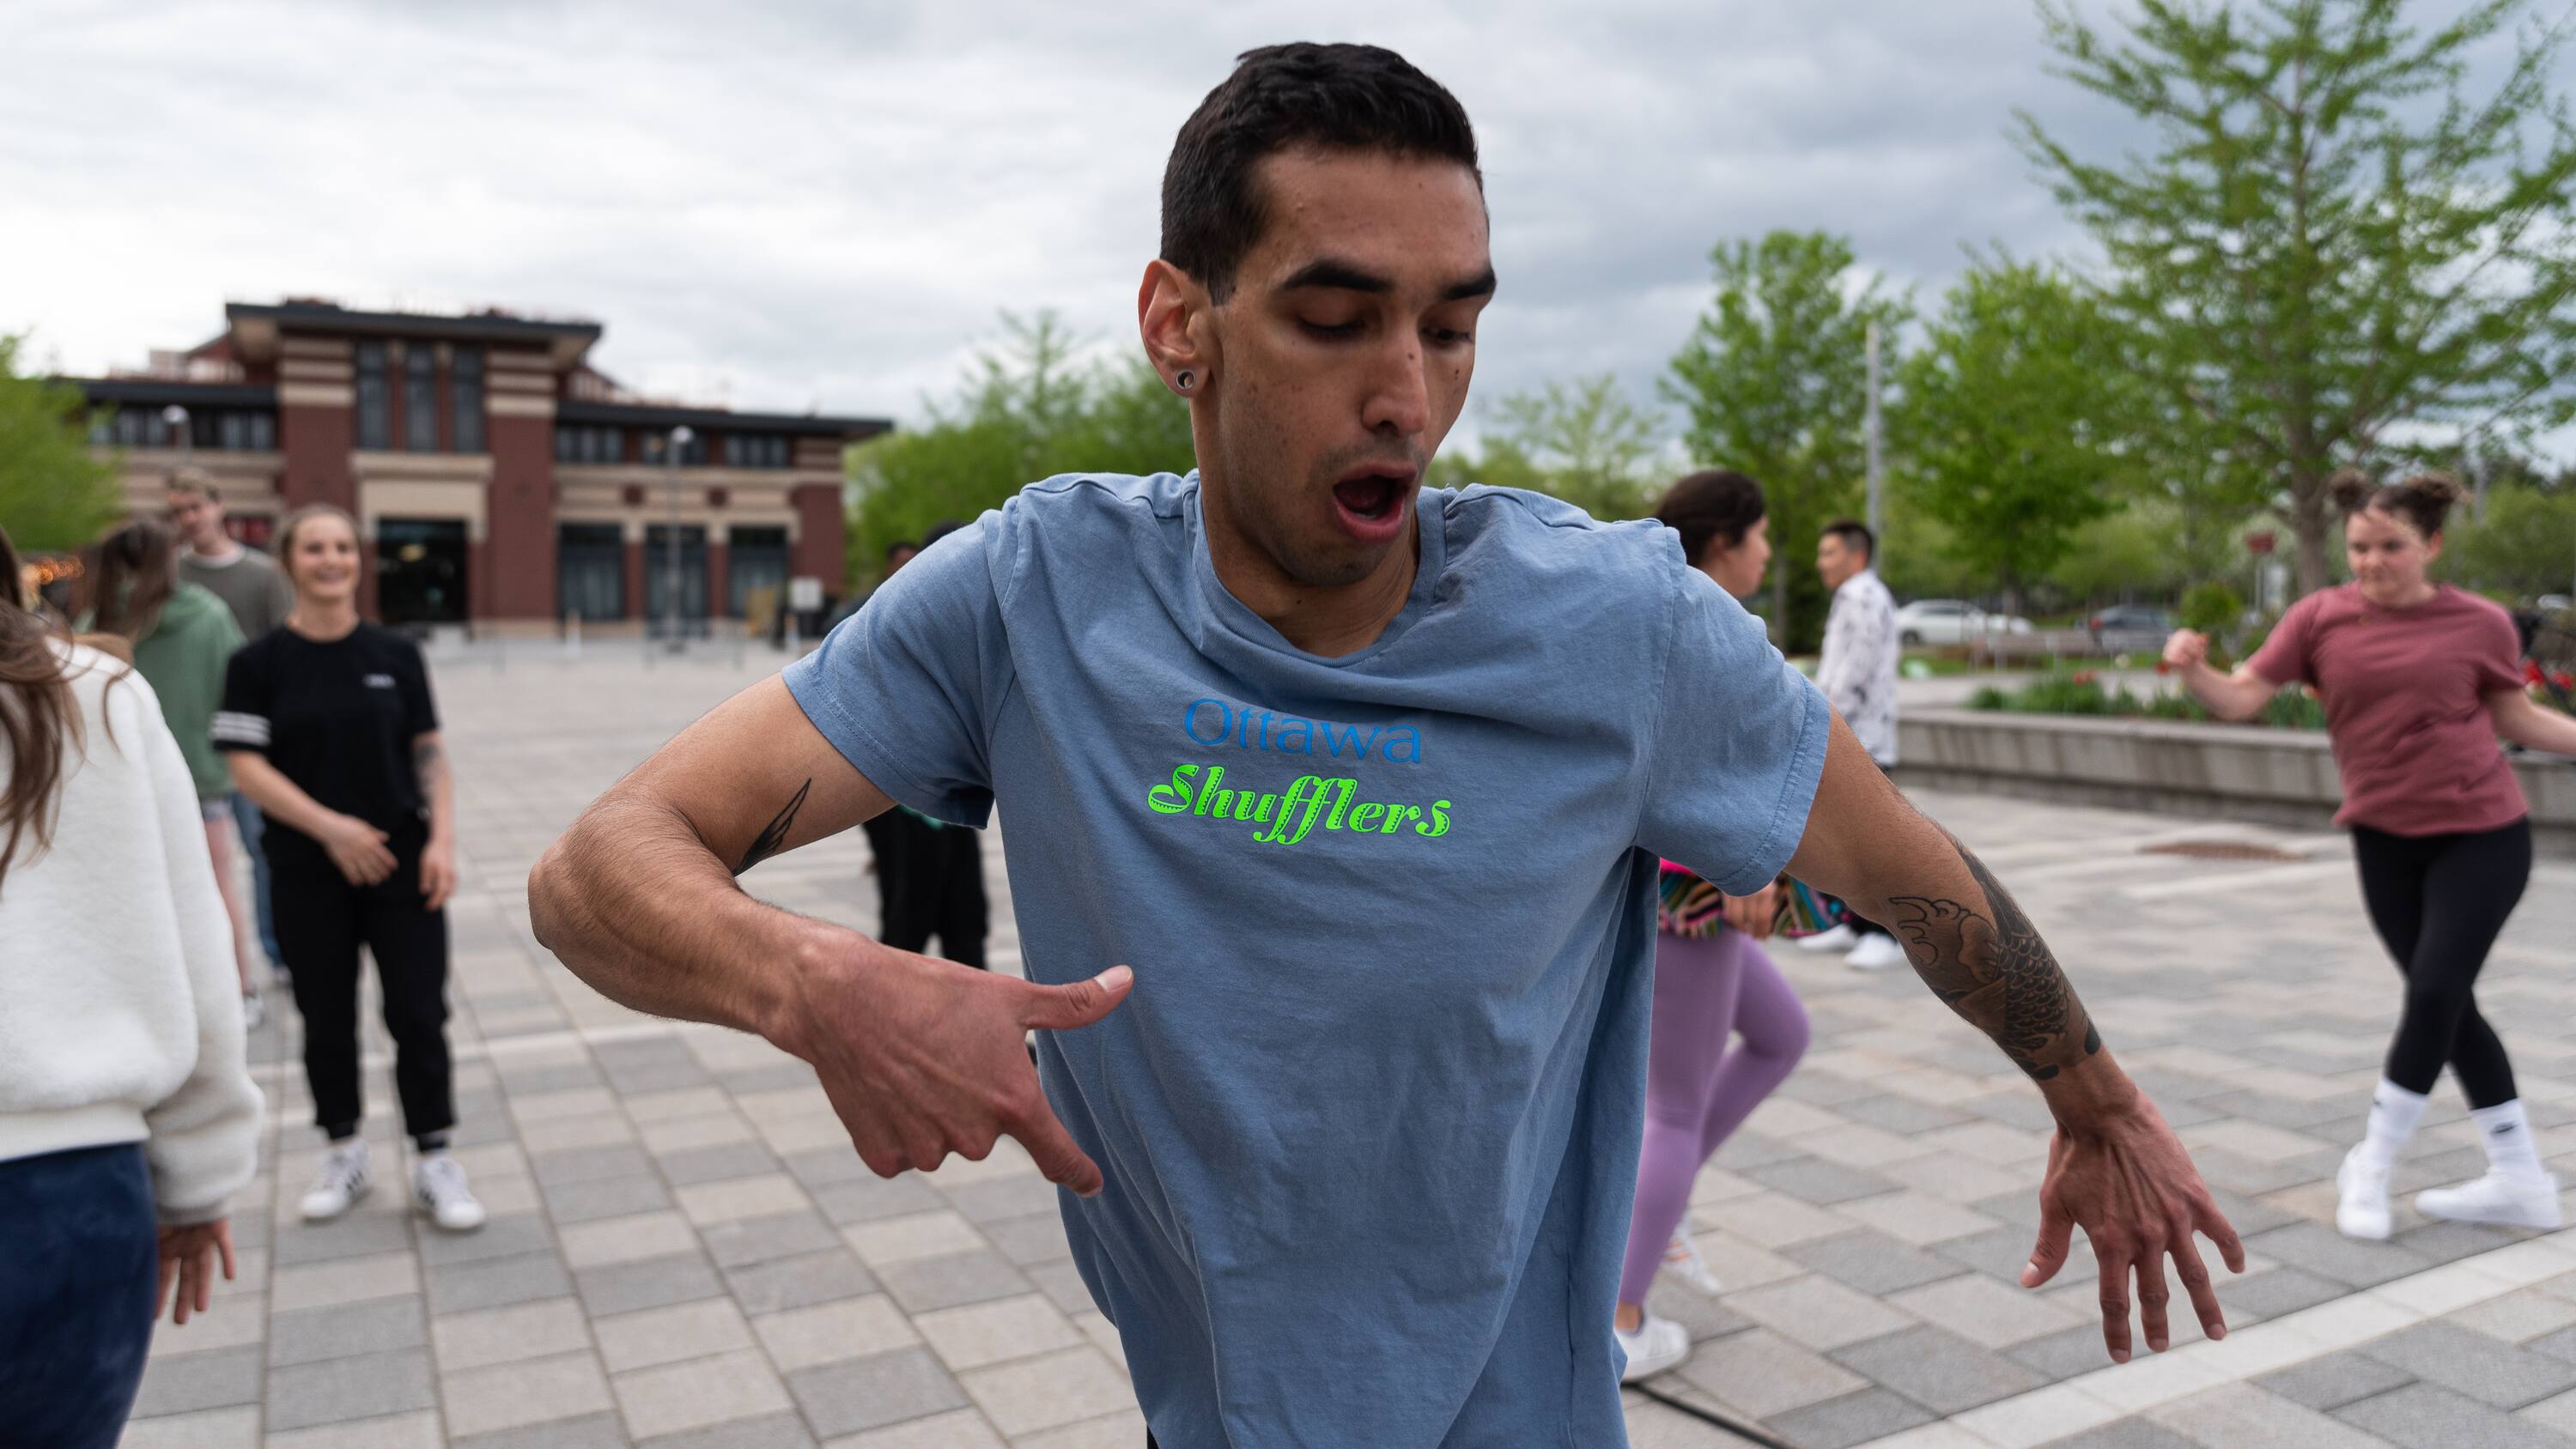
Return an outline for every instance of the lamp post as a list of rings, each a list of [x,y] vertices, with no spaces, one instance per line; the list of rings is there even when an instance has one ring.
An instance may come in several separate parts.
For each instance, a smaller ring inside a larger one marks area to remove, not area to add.
[[[679,470],[682,452],[695,436],[686,424],[672,428],[666,450],[666,473],[670,518],[667,546],[667,624],[670,651],[676,653],[684,651],[685,642],[681,632],[682,584],[680,544],[680,483]]]
[[[192,433],[188,426],[189,420],[188,410],[183,405],[171,404],[162,409],[160,417],[166,427],[177,432],[181,466],[186,466],[190,460],[192,444]]]

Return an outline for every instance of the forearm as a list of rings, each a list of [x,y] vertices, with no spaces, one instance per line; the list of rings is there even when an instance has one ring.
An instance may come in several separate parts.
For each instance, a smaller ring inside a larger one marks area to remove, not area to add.
[[[320,804],[273,765],[264,755],[246,751],[227,751],[227,756],[237,788],[259,806],[264,814],[309,836],[318,838],[338,813]]]
[[[440,739],[432,735],[420,737],[414,744],[414,762],[420,792],[427,805],[429,833],[432,841],[453,842],[454,792],[451,772]]]
[[[2239,721],[2249,719],[2260,713],[2277,688],[2264,679],[2244,674],[2222,674],[2205,662],[2190,665],[2183,673],[2183,684],[2201,703],[2222,719]]]
[[[661,1016],[710,1022],[780,1040],[791,1033],[800,976],[822,958],[848,959],[854,946],[873,946],[856,933],[794,914],[750,897],[681,812],[634,795],[613,796],[598,803],[540,858],[528,882],[532,923],[537,939],[591,986],[624,1005]]]
[[[2515,693],[2489,702],[2498,737],[2531,749],[2576,756],[2576,716],[2565,715],[2544,707],[2524,693]]]

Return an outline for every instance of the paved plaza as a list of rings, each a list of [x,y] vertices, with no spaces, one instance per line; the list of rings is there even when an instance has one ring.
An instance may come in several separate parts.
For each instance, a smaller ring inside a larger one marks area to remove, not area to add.
[[[777,662],[761,653],[647,663],[632,644],[573,657],[536,645],[441,659],[436,672],[460,789],[463,889],[452,907],[461,1156],[493,1216],[478,1234],[446,1237],[410,1215],[382,1028],[369,1025],[369,1117],[379,1188],[339,1223],[302,1226],[294,1205],[319,1156],[287,1004],[253,1038],[253,1062],[272,1109],[259,1175],[234,1206],[243,1270],[204,1319],[158,1333],[130,1449],[405,1449],[430,1446],[1136,1449],[1145,1439],[1114,1336],[1071,1269],[1052,1190],[1007,1140],[988,1160],[883,1182],[860,1166],[808,1069],[754,1038],[637,1016],[575,981],[528,934],[523,880],[536,855],[591,797],[691,718]],[[2343,838],[1958,795],[1920,799],[2010,882],[2080,984],[2109,1043],[2177,1127],[2248,1243],[2249,1274],[2220,1283],[2234,1334],[2108,1371],[2085,1248],[2048,1290],[2020,1290],[2049,1123],[2037,1095],[1982,1038],[1940,1009],[1908,973],[1867,977],[1786,947],[1777,953],[1813,1014],[1815,1043],[1801,1069],[1700,1178],[1692,1218],[1724,1296],[1660,1285],[1654,1307],[1692,1327],[1695,1355],[1653,1388],[1814,1449],[1876,1443],[1910,1449],[2576,1446],[2576,1231],[2546,1237],[2424,1222],[2404,1207],[2391,1243],[2353,1244],[2333,1232],[2331,1172],[2356,1128],[2396,1004],[2393,973],[2362,920]],[[2485,978],[2481,999],[2512,1045],[2524,1093],[2564,1176],[2576,1167],[2576,865],[2546,861]],[[873,929],[865,843],[856,833],[758,866],[746,888],[798,911]],[[2401,1192],[2475,1175],[2483,1156],[2447,1081],[2396,1179]],[[1629,1423],[1641,1449],[1745,1442],[1633,1391]],[[987,841],[997,969],[1019,969],[998,840]],[[2272,846],[2260,861],[2152,849],[2215,842]]]

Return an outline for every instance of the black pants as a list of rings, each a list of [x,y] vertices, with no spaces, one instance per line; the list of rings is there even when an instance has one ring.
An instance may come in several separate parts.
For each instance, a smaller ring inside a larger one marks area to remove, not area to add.
[[[1892,937],[1892,931],[1860,915],[1847,901],[1840,901],[1845,913],[1845,921],[1859,938],[1875,935]]]
[[[382,992],[384,1020],[395,1047],[395,1081],[407,1131],[416,1141],[454,1126],[451,1059],[445,1035],[448,940],[444,912],[427,909],[420,887],[420,859],[426,828],[412,827],[388,843],[398,859],[394,873],[374,886],[352,886],[317,843],[289,829],[268,834],[277,933],[304,1028],[304,1060],[318,1125],[335,1140],[356,1134],[363,1119],[358,1018],[359,948],[363,944],[375,959]]]
[[[2353,833],[2361,886],[2372,922],[2406,979],[2404,1010],[2386,1060],[2386,1077],[2409,1091],[2428,1094],[2447,1061],[2473,1109],[2499,1105],[2518,1096],[2506,1049],[2473,1000],[2473,984],[2492,945],[2525,889],[2533,859],[2532,836],[2527,819],[2495,830],[2408,838],[2356,825]]]
[[[6,1243],[7,1263],[0,1271],[0,1449],[113,1449],[139,1388],[152,1333],[158,1260],[155,1211],[142,1145],[124,1143],[0,1161],[0,1243]]]
[[[881,903],[881,941],[898,949],[920,953],[936,935],[945,959],[983,969],[990,909],[983,882],[979,831],[956,826],[934,825],[902,810],[891,810],[869,822],[871,845],[878,850]]]

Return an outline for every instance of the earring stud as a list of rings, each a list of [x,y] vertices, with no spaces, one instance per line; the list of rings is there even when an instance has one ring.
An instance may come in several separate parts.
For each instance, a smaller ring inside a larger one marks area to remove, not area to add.
[[[1177,372],[1174,380],[1176,388],[1180,391],[1187,392],[1192,388],[1195,378],[1194,370],[1183,369]]]

